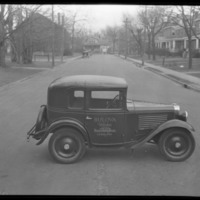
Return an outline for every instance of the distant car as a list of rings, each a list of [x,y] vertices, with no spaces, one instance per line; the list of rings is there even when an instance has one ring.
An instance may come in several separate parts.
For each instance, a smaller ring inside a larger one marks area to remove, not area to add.
[[[192,133],[194,129],[191,125],[186,122],[188,115],[186,111],[180,115],[180,108],[177,104],[165,105],[165,104],[137,101],[127,99],[127,82],[122,78],[107,76],[83,75],[64,77],[55,80],[48,86],[47,105],[41,105],[36,123],[33,127],[27,134],[28,140],[30,136],[39,141],[37,145],[41,144],[45,140],[50,133],[51,135],[48,146],[50,154],[56,161],[63,163],[73,163],[82,157],[86,151],[86,147],[90,148],[97,147],[124,147],[132,149],[136,148],[146,143],[152,143],[158,146],[162,155],[169,161],[183,161],[190,157],[195,148],[195,141]]]
[[[89,57],[90,51],[91,50],[83,50],[82,54],[82,58],[87,57]]]

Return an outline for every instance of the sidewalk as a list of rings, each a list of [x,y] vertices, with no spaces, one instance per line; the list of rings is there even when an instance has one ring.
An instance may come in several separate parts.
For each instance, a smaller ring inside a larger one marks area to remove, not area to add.
[[[127,57],[127,60],[129,60],[135,63],[136,65],[137,66],[142,68],[146,70],[148,70],[165,77],[174,81],[182,85],[183,87],[188,88],[194,90],[198,92],[200,92],[200,79],[196,77],[180,72],[169,69],[167,69],[163,67],[158,66],[145,62],[144,66],[141,65],[141,60],[139,60]],[[125,57],[120,55],[120,57],[124,58]]]

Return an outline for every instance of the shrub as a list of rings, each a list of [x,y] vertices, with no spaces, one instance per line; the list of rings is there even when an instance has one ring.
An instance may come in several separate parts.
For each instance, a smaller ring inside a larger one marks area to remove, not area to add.
[[[63,55],[66,56],[71,56],[72,55],[72,51],[70,49],[66,48],[64,51]]]
[[[183,51],[178,51],[176,52],[169,52],[169,56],[174,57],[182,57],[182,55]]]
[[[159,56],[169,56],[170,54],[169,50],[164,48],[156,48],[155,50],[155,54]],[[146,50],[145,52],[148,54],[149,52],[152,56],[153,52],[151,48],[150,51]]]
[[[178,57],[176,56],[181,57],[182,57],[183,50],[182,52],[182,50],[175,52],[170,52],[168,49],[164,48],[156,48],[155,50],[155,54],[159,56],[174,57]],[[152,54],[152,50],[150,50],[150,54]]]
[[[200,58],[200,51],[197,49],[196,49],[192,51],[192,57],[195,58]]]

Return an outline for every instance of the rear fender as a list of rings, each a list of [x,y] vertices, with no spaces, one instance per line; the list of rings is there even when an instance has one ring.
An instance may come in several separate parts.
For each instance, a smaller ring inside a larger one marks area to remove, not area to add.
[[[41,139],[37,144],[38,145],[42,143],[46,139],[49,134],[49,133],[53,133],[58,129],[65,127],[74,128],[78,130],[81,134],[86,142],[89,144],[90,144],[89,137],[87,131],[82,124],[75,120],[71,119],[61,119],[63,120],[59,120],[52,123],[48,128],[48,129],[44,135]]]
[[[140,142],[136,144],[131,146],[131,148],[135,148],[147,142],[153,138],[155,136],[165,130],[171,128],[182,128],[188,130],[189,132],[193,132],[195,131],[193,127],[188,123],[180,120],[174,119],[172,120],[170,120],[164,123],[154,130],[152,131],[150,135]]]
[[[35,132],[40,131],[45,128],[45,125],[47,121],[47,110],[46,105],[41,105],[40,108],[36,122],[36,123],[35,131],[37,131]]]

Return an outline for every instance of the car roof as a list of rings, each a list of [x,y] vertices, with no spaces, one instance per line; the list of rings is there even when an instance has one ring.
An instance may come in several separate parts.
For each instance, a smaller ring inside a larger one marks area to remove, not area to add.
[[[126,81],[122,78],[110,76],[92,75],[75,75],[73,76],[67,76],[59,78],[55,80],[49,85],[49,89],[54,88],[72,87],[87,88],[127,88],[128,86]]]

